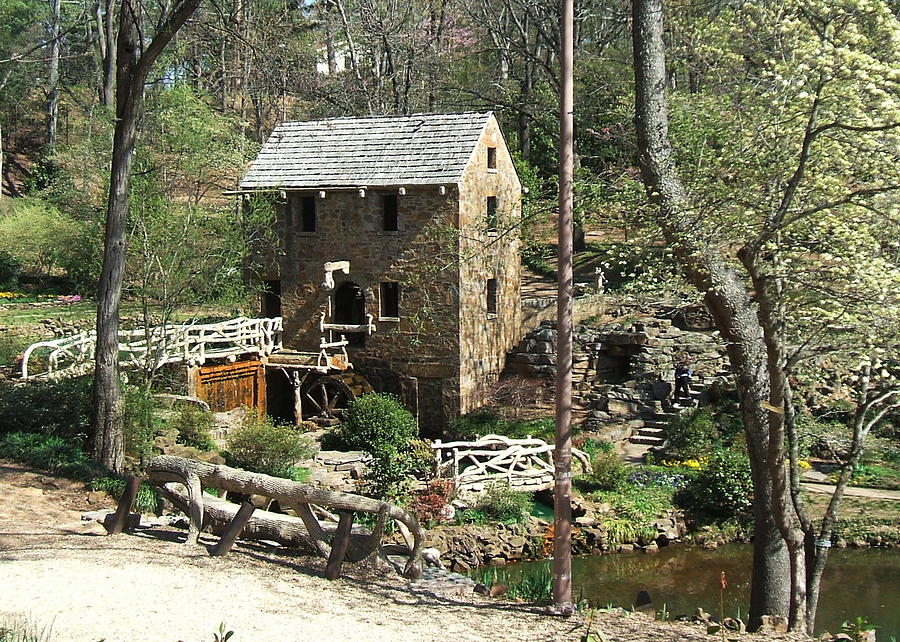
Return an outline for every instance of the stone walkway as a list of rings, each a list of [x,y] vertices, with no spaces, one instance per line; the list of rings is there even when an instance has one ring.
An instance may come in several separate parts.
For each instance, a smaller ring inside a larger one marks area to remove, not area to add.
[[[844,496],[860,497],[896,501],[900,501],[900,491],[896,490],[865,488],[852,486],[845,488]],[[812,492],[833,494],[836,486],[829,484],[809,482],[804,482],[800,486],[806,490]]]

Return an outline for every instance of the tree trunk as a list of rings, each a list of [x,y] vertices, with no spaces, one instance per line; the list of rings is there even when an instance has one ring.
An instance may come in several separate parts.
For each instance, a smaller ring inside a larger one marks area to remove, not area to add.
[[[131,172],[138,116],[143,98],[144,85],[151,67],[175,34],[197,8],[200,0],[185,0],[175,7],[141,55],[140,3],[134,0],[126,0],[122,4],[117,42],[116,117],[105,233],[103,267],[99,283],[96,329],[95,374],[93,393],[94,427],[93,455],[98,462],[115,472],[121,472],[124,461],[124,411],[118,361],[119,308],[124,277],[126,238],[126,220],[130,204]]]
[[[49,62],[48,95],[48,122],[47,126],[48,136],[48,147],[51,154],[55,152],[57,139],[58,101],[60,40],[61,0],[51,0],[51,23],[50,34],[51,40]]]
[[[787,615],[790,592],[790,571],[783,538],[772,518],[773,486],[768,471],[769,427],[767,413],[761,404],[769,399],[769,385],[764,337],[747,289],[716,248],[698,229],[693,208],[678,175],[668,137],[667,107],[665,97],[666,79],[662,33],[662,9],[660,0],[633,0],[633,37],[636,90],[636,121],[641,170],[648,196],[659,208],[657,220],[688,279],[702,292],[725,342],[738,387],[753,476],[755,528],[753,574],[751,590],[750,625],[758,627],[762,614]]]
[[[117,51],[114,12],[115,14],[115,0],[104,0],[102,20],[102,24],[98,24],[100,31],[101,50],[102,56],[102,78],[100,90],[100,102],[106,106],[113,106],[115,98],[115,84]]]

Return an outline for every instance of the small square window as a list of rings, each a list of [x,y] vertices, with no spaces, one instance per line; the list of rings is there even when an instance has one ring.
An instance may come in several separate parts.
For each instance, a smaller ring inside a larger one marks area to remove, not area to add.
[[[497,314],[497,279],[488,279],[486,286],[486,296],[487,312],[489,315],[493,314]]]
[[[382,195],[382,231],[398,231],[398,200],[396,195]]]
[[[486,200],[486,223],[488,232],[497,232],[497,196],[489,196]]]
[[[487,147],[487,169],[497,169],[497,151],[496,147]]]
[[[399,283],[395,282],[382,282],[380,285],[380,318],[399,318]]]

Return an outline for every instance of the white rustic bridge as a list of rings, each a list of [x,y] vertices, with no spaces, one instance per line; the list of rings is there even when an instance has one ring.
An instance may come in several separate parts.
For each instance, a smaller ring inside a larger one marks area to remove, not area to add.
[[[236,359],[240,356],[251,354],[266,356],[282,348],[282,318],[249,318],[239,317],[224,322],[209,324],[166,325],[143,329],[123,331],[119,332],[119,360],[124,367],[144,367],[148,365],[155,369],[169,363],[181,362],[192,365],[201,365],[210,359]],[[34,343],[25,351],[21,364],[21,379],[26,380],[45,379],[52,380],[86,373],[93,369],[96,344],[96,332],[84,332],[77,335]]]
[[[460,441],[444,443],[440,440],[433,441],[438,476],[453,479],[457,491],[480,492],[492,483],[501,480],[506,481],[512,489],[532,492],[552,488],[554,481],[554,470],[553,453],[555,446],[537,438],[513,439],[500,435],[490,434],[473,441]],[[586,453],[573,448],[572,453],[586,471],[590,471],[590,460]]]

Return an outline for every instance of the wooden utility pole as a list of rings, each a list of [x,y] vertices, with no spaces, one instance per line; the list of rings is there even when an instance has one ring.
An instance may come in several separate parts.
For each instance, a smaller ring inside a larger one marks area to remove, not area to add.
[[[573,273],[573,151],[574,105],[573,78],[573,0],[561,0],[561,51],[559,174],[558,262],[557,353],[556,374],[556,406],[554,517],[553,612],[562,615],[569,615],[574,612],[571,595],[571,457]]]

